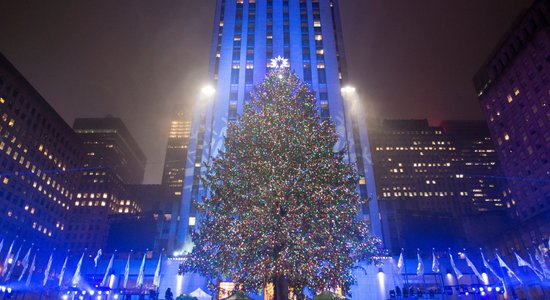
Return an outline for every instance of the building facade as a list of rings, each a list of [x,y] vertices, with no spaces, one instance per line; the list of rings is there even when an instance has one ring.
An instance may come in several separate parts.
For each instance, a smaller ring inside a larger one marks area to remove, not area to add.
[[[509,185],[507,206],[513,209],[513,214],[518,220],[523,221],[546,216],[547,220],[550,209],[550,118],[550,3],[546,1],[536,1],[531,7],[508,32],[474,78],[475,87],[500,160]],[[535,232],[527,234],[525,238],[531,240],[547,238],[550,233],[549,226],[544,226]]]
[[[335,123],[341,138],[337,146],[338,150],[348,146],[348,159],[357,164],[361,179],[358,189],[363,199],[369,202],[361,208],[361,216],[371,223],[371,231],[377,235],[381,234],[376,194],[365,125],[360,123],[363,118],[356,118],[346,111],[347,106],[341,93],[343,85],[346,81],[346,69],[338,1],[334,0],[242,0],[233,1],[217,0],[216,7],[210,64],[210,78],[216,90],[214,95],[203,95],[204,99],[197,104],[192,123],[182,196],[180,229],[178,233],[178,247],[189,241],[188,235],[196,223],[196,213],[192,204],[206,194],[200,182],[200,177],[205,171],[204,165],[223,147],[223,138],[228,122],[236,121],[249,97],[254,85],[260,83],[270,70],[271,60],[280,56],[288,60],[293,71],[317,93],[320,117],[331,117]]]
[[[6,242],[17,237],[19,243],[25,240],[28,246],[32,244],[45,250],[54,247],[62,248],[66,237],[68,215],[73,212],[83,163],[83,152],[80,141],[70,127],[4,56],[0,54],[0,215],[0,234]]]
[[[440,126],[430,126],[427,120],[374,120],[369,122],[369,130],[374,168],[383,222],[385,245],[395,252],[402,248],[413,248],[463,246],[464,237],[467,233],[462,228],[464,217],[487,212],[500,211],[504,209],[503,200],[504,182],[501,177],[498,160],[486,125],[479,121],[446,121]],[[423,238],[418,238],[421,231]]]
[[[162,184],[165,188],[166,195],[163,200],[158,203],[157,212],[157,236],[155,244],[155,249],[166,249],[170,253],[174,250],[179,222],[183,184],[191,126],[191,119],[188,113],[182,110],[178,105],[174,111],[171,119],[163,172]]]
[[[76,119],[73,126],[74,132],[81,138],[85,152],[84,165],[85,169],[82,173],[82,178],[75,201],[75,208],[71,214],[71,221],[68,229],[69,233],[68,248],[77,251],[88,249],[91,253],[106,246],[110,222],[109,216],[115,214],[136,214],[141,212],[141,208],[128,190],[126,184],[133,183],[141,183],[144,175],[144,169],[146,158],[122,121],[117,118],[107,117],[105,118],[92,118]]]

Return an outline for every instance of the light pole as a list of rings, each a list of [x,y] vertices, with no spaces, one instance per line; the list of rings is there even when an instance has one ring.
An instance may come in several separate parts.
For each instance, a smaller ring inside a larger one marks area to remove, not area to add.
[[[341,88],[341,93],[343,100],[342,102],[344,113],[345,133],[346,143],[350,144],[349,143],[348,130],[347,126],[348,126],[347,120],[348,116],[348,113],[350,113],[347,108],[346,101],[352,97],[350,96],[356,92],[356,88],[352,86],[345,86]],[[353,133],[354,123],[353,118],[350,114],[350,122],[349,124],[351,127],[352,132],[351,133],[353,137]],[[348,153],[348,157],[351,163],[351,158],[349,146],[348,147],[347,151]]]

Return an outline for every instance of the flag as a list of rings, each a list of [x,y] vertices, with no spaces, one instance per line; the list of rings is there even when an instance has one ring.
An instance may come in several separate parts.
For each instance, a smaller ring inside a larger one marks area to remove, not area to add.
[[[464,256],[468,266],[478,278],[481,282],[485,282],[485,280],[481,274],[479,272],[475,266],[472,262],[466,255],[464,252]]]
[[[8,270],[8,264],[14,244],[15,240],[11,242],[11,244],[7,253],[7,255],[4,261],[1,276],[3,277],[5,276]]]
[[[52,252],[49,259],[46,267],[44,273],[43,286],[46,286],[48,280],[49,272],[51,268],[53,260],[53,252]]]
[[[63,279],[66,268],[67,260],[68,260],[68,256],[67,256],[63,264],[62,268],[60,272],[59,279],[59,286],[60,288],[63,280]]]
[[[33,259],[31,265],[29,269],[29,273],[27,278],[25,286],[28,287],[30,286],[31,281],[33,272],[35,268],[35,266],[36,252],[33,257]]]
[[[501,268],[505,268],[507,271],[508,275],[510,278],[515,277],[522,285],[523,283],[519,277],[512,271],[497,253],[496,256],[499,263],[499,265]]]
[[[514,254],[517,261],[519,267],[524,267],[522,266],[528,267],[532,269],[533,268],[530,263],[529,263],[522,258],[514,251]]]
[[[436,256],[434,251],[432,251],[432,271],[436,273],[439,273],[440,271],[440,265],[438,260]]]
[[[160,285],[160,274],[161,262],[162,254],[160,254],[156,269],[154,275],[153,284],[155,287],[159,287]]]
[[[418,262],[417,269],[417,275],[419,276],[423,276],[424,274],[424,267],[422,259],[419,252],[417,252],[417,258]]]
[[[457,281],[460,280],[460,279],[463,275],[460,271],[456,266],[452,255],[449,250],[450,262],[452,267],[457,278]]]
[[[21,245],[17,252],[15,256],[13,261],[12,262],[12,266],[9,271],[6,277],[5,281],[9,281],[11,277],[11,275],[16,266],[18,260],[20,255],[21,249],[22,251],[22,247]]]
[[[481,249],[480,248],[481,255],[483,262],[484,267],[490,271],[493,275],[501,281],[503,282],[503,280],[494,270],[490,265],[486,259],[485,258]]]
[[[544,278],[544,273],[542,269],[537,266],[537,262],[534,260],[532,255],[530,254],[532,253],[528,253],[530,259],[530,263],[532,267],[533,266],[539,274],[543,275]]]
[[[543,270],[538,267],[535,260],[533,258],[531,254],[532,253],[528,253],[530,260],[531,265],[534,269],[533,270],[535,273],[539,278],[542,281],[546,278],[544,273]]]
[[[80,273],[83,260],[85,253],[83,253],[78,263],[74,274],[71,282],[73,286],[75,286],[79,283],[80,279]]]
[[[106,269],[105,274],[101,283],[102,288],[103,287],[107,287],[108,285],[108,280],[109,274],[112,268],[115,254],[113,253],[108,265]]]
[[[21,281],[24,276],[24,274],[26,271],[28,267],[30,258],[30,254],[32,247],[32,245],[28,250],[21,263],[21,264],[23,267],[23,269],[18,279],[18,281]]]
[[[542,244],[539,244],[538,248],[540,252],[542,255],[542,257],[546,257],[549,250],[548,247],[547,249],[544,243],[540,243]]]
[[[123,288],[126,289],[129,275],[130,264],[130,260],[131,252],[128,256],[127,265],[126,263],[124,275]]]
[[[537,249],[535,249],[535,258],[539,263],[539,264],[541,267],[543,274],[545,278],[550,278],[550,271],[547,266],[542,253]]]
[[[146,258],[146,252],[143,257],[141,265],[139,271],[138,277],[136,282],[136,286],[141,286],[143,284],[144,274],[144,270]]]
[[[402,250],[398,259],[397,268],[399,274],[401,274],[404,267],[404,263],[403,250]]]
[[[539,274],[537,269],[533,265],[526,261],[514,251],[514,254],[518,263],[518,266],[521,267],[527,267],[531,269],[539,278],[542,282],[543,278],[542,274]]]
[[[102,254],[102,250],[100,249],[99,249],[94,259],[94,267],[97,268],[97,265],[98,261],[100,258]]]

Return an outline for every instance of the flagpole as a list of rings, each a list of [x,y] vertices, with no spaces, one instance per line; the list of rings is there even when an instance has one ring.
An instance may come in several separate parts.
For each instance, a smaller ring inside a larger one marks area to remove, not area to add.
[[[529,289],[527,285],[528,284],[522,283],[524,282],[520,282],[523,287],[524,291],[525,291],[527,300],[531,300],[530,296],[529,295]],[[512,254],[513,252],[515,257],[516,255],[516,253],[515,248],[511,248],[512,252]],[[521,271],[521,268],[518,263],[518,270]]]
[[[444,281],[443,276],[441,271],[441,267],[438,259],[438,272],[435,274],[439,274],[441,284],[440,285],[442,295],[444,292]],[[432,248],[432,254],[434,258],[435,256],[437,260],[437,257],[435,255],[435,248]],[[437,277],[439,275],[436,275],[436,279]],[[433,265],[433,262],[432,263]]]
[[[545,293],[543,282],[541,279],[539,285],[540,286],[542,294],[544,300],[548,300]],[[531,261],[532,265],[534,262],[529,251],[529,248],[524,246],[526,249],[528,254],[529,254]],[[537,265],[532,266],[535,268],[536,266]],[[544,274],[543,277],[541,278],[544,278]],[[534,269],[533,272],[535,272]],[[523,244],[523,241],[522,242]]]
[[[402,248],[402,250],[404,261],[404,268],[405,284],[404,289],[408,289],[408,277],[407,273],[406,260],[404,252],[404,248]]]
[[[420,255],[420,250],[421,249],[417,248],[417,254],[418,260],[419,258],[422,263],[422,271],[423,287],[423,291],[425,291],[426,290],[425,275],[424,265],[422,259],[422,257]]]
[[[456,280],[457,280],[456,285],[458,287],[460,286],[459,282],[460,278],[457,273],[457,269],[455,265],[454,260],[452,256],[451,248],[448,248],[448,252],[450,259],[451,265],[452,263],[453,270]]]
[[[503,267],[500,265],[500,261],[499,264],[499,269],[500,269],[503,280],[505,292],[506,292],[506,280],[510,281],[508,280],[510,279],[506,279],[507,275],[505,275],[503,271]],[[514,298],[516,297],[515,292],[511,285],[510,283],[509,289],[511,294]],[[495,252],[497,256],[498,254],[498,249],[495,249]]]

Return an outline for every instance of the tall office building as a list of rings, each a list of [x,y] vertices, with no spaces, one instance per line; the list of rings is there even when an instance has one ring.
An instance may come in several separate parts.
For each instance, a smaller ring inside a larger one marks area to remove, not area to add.
[[[503,177],[500,161],[496,153],[495,147],[488,128],[484,121],[470,120],[466,121],[444,121],[439,125],[441,133],[448,137],[453,145],[455,150],[454,169],[455,173],[460,173],[460,179],[464,182],[464,186],[468,195],[468,203],[473,211],[479,213],[488,211],[501,210],[505,209],[505,200],[504,193],[507,188],[507,182]]]
[[[26,240],[27,246],[33,244],[43,250],[54,247],[62,247],[66,236],[68,215],[73,211],[80,177],[80,170],[83,160],[83,152],[80,141],[70,127],[4,56],[0,54],[0,216],[0,235],[8,241],[18,236],[20,242]]]
[[[185,175],[185,170],[191,126],[190,114],[183,111],[178,105],[174,111],[171,119],[163,172],[162,184],[165,188],[166,196],[158,203],[157,218],[157,236],[154,249],[159,250],[164,248],[171,252],[174,248],[176,239],[180,213],[183,184],[183,179]]]
[[[546,1],[536,1],[533,5],[509,31],[475,77],[474,82],[483,111],[510,187],[507,193],[509,200],[506,205],[514,209],[517,219],[523,221],[532,220],[537,222],[533,227],[532,233],[525,233],[525,240],[529,242],[535,239],[547,238],[550,232],[550,174],[550,3]]]
[[[191,203],[206,195],[199,178],[205,173],[204,164],[223,147],[223,137],[228,123],[237,120],[237,116],[242,113],[254,85],[260,83],[270,70],[271,60],[280,56],[288,60],[291,69],[317,93],[319,116],[332,118],[341,137],[337,145],[338,150],[349,147],[348,159],[357,164],[360,177],[358,189],[362,198],[368,202],[361,209],[361,216],[370,221],[372,233],[381,235],[377,202],[365,124],[360,124],[365,118],[345,112],[350,103],[345,103],[341,90],[347,78],[338,0],[239,0],[233,1],[217,0],[209,73],[216,92],[211,96],[198,102],[193,119],[182,195],[180,228],[178,234],[178,244],[182,245],[187,239],[190,228],[196,225],[196,213]]]
[[[82,177],[75,203],[75,208],[71,214],[71,221],[69,227],[69,239],[68,247],[78,251],[86,248],[92,252],[105,246],[109,228],[109,215],[121,213],[126,214],[133,214],[141,212],[139,205],[127,190],[126,184],[133,183],[141,183],[144,175],[144,169],[146,158],[122,121],[117,118],[107,117],[105,118],[83,118],[74,120],[73,129],[82,141],[85,154],[84,165],[85,169],[82,173]]]
[[[369,122],[369,130],[376,181],[383,222],[385,246],[397,252],[402,248],[464,246],[456,243],[461,241],[464,234],[461,225],[464,216],[503,209],[502,193],[505,188],[501,181],[497,157],[485,124],[478,121],[446,121],[440,126],[430,126],[427,120],[385,120]],[[424,232],[423,239],[418,238],[418,232]]]

